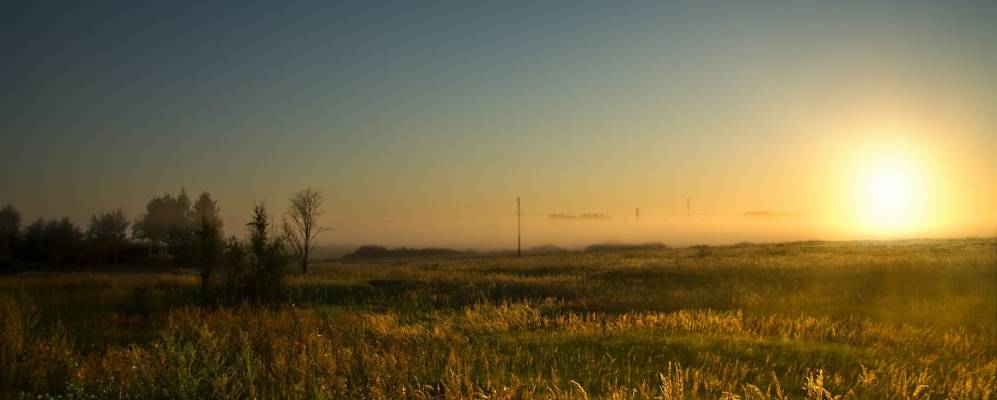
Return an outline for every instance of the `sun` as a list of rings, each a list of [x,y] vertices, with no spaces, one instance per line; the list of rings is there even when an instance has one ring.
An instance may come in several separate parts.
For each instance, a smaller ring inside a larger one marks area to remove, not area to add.
[[[910,161],[895,157],[883,156],[868,162],[861,168],[857,200],[861,225],[875,231],[887,233],[897,233],[908,230],[916,226],[921,218],[923,193],[917,170]]]

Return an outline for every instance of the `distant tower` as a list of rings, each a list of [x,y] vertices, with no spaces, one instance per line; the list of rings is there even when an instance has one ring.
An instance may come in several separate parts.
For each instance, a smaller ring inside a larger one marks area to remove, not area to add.
[[[635,219],[638,220],[639,220],[640,216],[640,210],[641,209],[637,208],[635,210]]]
[[[687,217],[691,216],[691,199],[689,198],[686,199],[687,211]]]

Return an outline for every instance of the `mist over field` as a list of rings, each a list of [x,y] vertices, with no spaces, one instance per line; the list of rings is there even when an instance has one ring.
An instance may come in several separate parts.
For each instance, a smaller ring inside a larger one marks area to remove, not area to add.
[[[895,232],[871,233],[839,225],[834,219],[803,215],[747,216],[740,214],[716,215],[684,215],[654,216],[646,214],[636,221],[633,215],[626,217],[610,217],[603,220],[557,220],[546,216],[524,216],[522,220],[522,238],[524,248],[545,245],[553,245],[573,249],[604,242],[640,243],[655,242],[681,247],[699,244],[722,245],[743,242],[763,243],[814,240],[881,240],[911,238],[957,237],[985,237],[994,235],[993,225],[984,218],[945,230],[899,233]],[[500,250],[514,249],[516,245],[516,219],[512,216],[503,218],[419,219],[384,221],[376,220],[338,226],[324,238],[322,245],[347,248],[365,244],[378,244],[390,246],[449,247],[457,249]]]

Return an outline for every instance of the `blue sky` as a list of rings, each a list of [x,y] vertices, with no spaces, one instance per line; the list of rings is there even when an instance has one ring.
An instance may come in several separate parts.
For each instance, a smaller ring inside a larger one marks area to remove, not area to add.
[[[375,239],[425,222],[508,217],[508,199],[520,195],[530,199],[535,214],[596,211],[620,214],[637,206],[665,215],[682,212],[685,197],[695,197],[703,212],[737,214],[749,209],[787,210],[823,215],[839,212],[835,193],[846,189],[813,183],[836,179],[827,174],[845,156],[825,151],[858,146],[870,135],[900,135],[917,147],[940,149],[930,156],[961,196],[981,199],[965,207],[992,215],[993,182],[997,93],[997,7],[991,2],[914,2],[871,4],[867,2],[633,2],[503,2],[499,3],[319,2],[287,5],[265,2],[12,2],[0,6],[0,133],[5,138],[0,154],[1,202],[12,202],[29,217],[67,215],[82,222],[89,214],[120,206],[134,217],[150,196],[184,187],[193,192],[207,190],[220,200],[230,227],[239,225],[253,201],[266,201],[279,209],[294,190],[309,186],[325,192],[334,208],[327,218],[347,241],[352,236]],[[883,125],[906,127],[904,132],[868,132]],[[440,222],[440,242],[448,227]]]

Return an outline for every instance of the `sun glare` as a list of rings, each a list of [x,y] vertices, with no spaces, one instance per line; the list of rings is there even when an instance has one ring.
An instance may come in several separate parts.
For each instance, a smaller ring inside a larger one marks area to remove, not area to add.
[[[861,173],[859,195],[859,214],[862,225],[873,230],[888,233],[897,233],[914,227],[921,217],[920,203],[922,196],[920,184],[915,168],[908,160],[885,157],[867,164]]]

